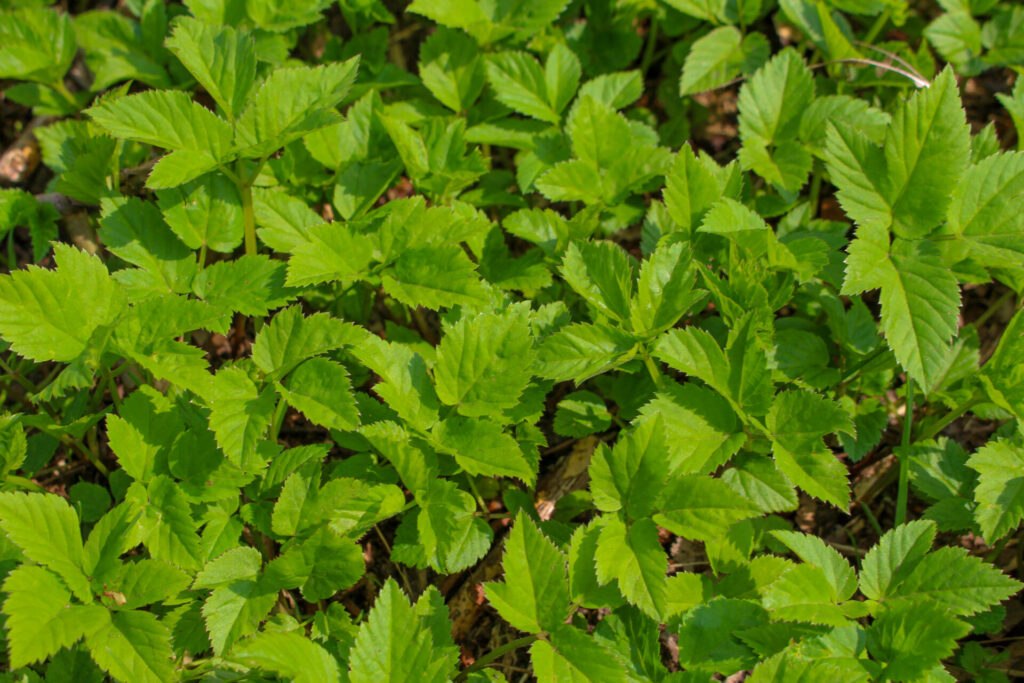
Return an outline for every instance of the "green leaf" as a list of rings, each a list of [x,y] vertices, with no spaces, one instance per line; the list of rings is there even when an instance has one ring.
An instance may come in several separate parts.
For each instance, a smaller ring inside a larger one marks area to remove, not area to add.
[[[79,600],[88,601],[91,596],[88,580],[83,572],[84,556],[78,517],[73,508],[61,497],[52,494],[0,492],[0,526],[9,540],[20,548],[27,558],[52,570],[59,575]]]
[[[1014,531],[1024,517],[1024,451],[1019,440],[998,439],[989,442],[970,456],[967,465],[978,473],[978,483],[974,491],[974,497],[978,504],[975,515],[985,540],[990,544]]]
[[[679,654],[680,664],[688,668],[698,667],[729,675],[739,670],[752,668],[758,659],[752,650],[739,639],[736,634],[767,622],[767,612],[758,604],[752,601],[717,597],[684,613],[678,632],[680,650]]]
[[[600,534],[603,528],[603,518],[599,518],[587,525],[580,525],[573,534],[568,554],[570,595],[572,600],[585,607],[596,608],[621,605],[624,601],[615,583],[602,586],[598,583],[596,572],[596,555]]]
[[[491,546],[492,534],[490,527],[476,515],[476,503],[470,494],[458,488],[450,481],[435,478],[420,501],[421,508],[412,510],[403,520],[398,530],[391,556],[392,560],[421,568],[429,566],[440,572],[453,573],[471,566],[485,554]]]
[[[131,289],[140,289],[146,292],[162,293],[166,292],[187,293],[193,277],[197,271],[195,256],[190,248],[179,240],[164,221],[158,208],[154,204],[131,198],[104,198],[101,202],[102,211],[100,236],[105,246],[113,253],[127,262],[139,267],[139,271],[128,269],[117,271],[114,277]]]
[[[587,391],[577,391],[566,395],[558,404],[553,421],[553,429],[556,434],[572,438],[579,438],[607,430],[611,423],[611,416],[608,411],[604,400],[594,393]]]
[[[1018,311],[1004,329],[996,350],[983,367],[980,378],[984,389],[991,400],[1002,408],[1011,412],[1019,419],[1024,419],[1024,365],[1020,362],[1024,354],[1024,313]]]
[[[79,46],[85,53],[85,62],[94,76],[90,89],[95,92],[101,92],[122,81],[137,80],[155,87],[171,87],[171,82],[162,64],[165,56],[158,46],[148,43],[139,23],[119,13],[99,10],[94,10],[75,15],[75,33]]]
[[[44,83],[63,83],[63,78],[74,59],[77,49],[74,31],[70,15],[49,8],[25,6],[13,11],[6,11],[0,14],[0,42],[5,46],[0,56],[0,78],[26,80]]]
[[[392,465],[396,469],[403,484],[413,495],[418,500],[422,499],[428,494],[431,482],[438,476],[438,465],[437,458],[433,451],[417,440],[398,424],[388,421],[379,421],[362,427],[360,432]]]
[[[217,172],[204,175],[183,185],[157,192],[157,202],[164,215],[164,219],[180,240],[191,249],[199,249],[205,244],[208,248],[221,253],[229,253],[241,244],[243,237],[243,220],[241,198],[234,183],[222,174]]]
[[[117,680],[145,683],[164,683],[174,680],[173,653],[171,647],[171,633],[153,613],[131,610],[110,613],[109,620],[104,627],[87,635],[86,642],[91,656],[98,666]]]
[[[324,219],[307,205],[306,201],[278,189],[269,189],[265,191],[254,191],[253,205],[259,239],[277,252],[293,252],[297,247],[310,241],[309,234],[310,229],[325,224]],[[304,139],[309,140],[314,134]]]
[[[624,510],[632,520],[650,516],[657,508],[659,494],[666,488],[669,471],[669,456],[664,421],[659,416],[650,419],[641,422],[627,434],[621,435],[612,450],[601,443],[591,458],[589,470],[591,482],[591,491],[596,507],[605,512]]]
[[[360,361],[381,378],[381,382],[374,386],[374,391],[402,418],[415,427],[424,431],[428,430],[437,422],[440,404],[425,361],[420,355],[408,347],[397,343],[390,343],[370,334],[353,349],[353,353]]]
[[[931,549],[935,538],[935,522],[923,519],[918,519],[889,530],[864,557],[860,573],[860,591],[871,600],[880,600],[886,597],[890,591],[903,582],[907,576],[925,557]]]
[[[899,527],[886,533],[864,559],[864,567],[861,578],[861,589],[867,597],[884,603],[889,607],[929,603],[943,605],[943,609],[958,615],[971,615],[984,611],[1017,592],[1022,585],[979,558],[970,556],[963,548],[944,547],[934,552],[928,552],[935,535],[935,522],[920,520]]]
[[[689,145],[684,145],[678,153],[670,170],[666,173],[663,193],[666,209],[673,220],[679,225],[679,229],[687,234],[691,234],[702,221],[704,213],[723,196],[723,188],[714,172],[709,165],[697,157]],[[717,163],[708,162],[717,169]]]
[[[522,306],[513,306],[500,313],[483,313],[475,315],[464,315],[447,330],[438,347],[434,373],[437,395],[444,404],[455,406],[460,414],[472,417],[489,416],[496,417],[506,410],[516,406],[532,375],[529,363],[523,361],[532,354],[532,341],[529,324],[529,308]]]
[[[637,292],[630,305],[630,319],[634,332],[653,336],[673,326],[679,319],[703,300],[705,292],[693,289],[695,273],[691,255],[682,242],[661,246],[642,264],[637,285]]]
[[[691,474],[673,478],[662,495],[657,507],[658,511],[653,518],[657,524],[685,538],[710,541],[723,537],[734,523],[760,515],[761,511],[756,505],[742,498],[736,497],[732,489],[722,480],[699,474]]]
[[[253,344],[252,357],[255,364],[270,377],[275,379],[285,376],[306,359],[339,348],[356,343],[364,338],[364,332],[352,324],[344,322],[325,313],[317,313],[304,317],[300,306],[292,306],[277,313],[271,321],[259,331]]]
[[[544,71],[547,101],[554,112],[560,115],[575,94],[578,87],[582,71],[579,59],[574,52],[565,45],[559,42],[552,48],[547,57]]]
[[[196,569],[200,564],[199,539],[188,501],[176,482],[168,475],[158,475],[152,479],[146,490],[138,483],[132,485],[126,497],[135,511],[142,512],[142,518],[138,522],[143,541],[153,558],[167,561],[187,569]]]
[[[772,398],[772,387],[764,351],[759,346],[755,331],[756,317],[753,312],[745,315],[732,326],[725,353],[719,346],[717,341],[706,331],[693,327],[671,330],[657,340],[654,352],[657,357],[674,369],[699,378],[729,400],[735,409],[753,415],[762,415],[767,412]]]
[[[113,324],[125,307],[125,298],[119,286],[99,259],[66,244],[56,244],[54,249],[57,266],[56,270],[46,270],[33,266],[0,277],[0,333],[21,356],[37,361],[52,360],[67,362],[75,359],[90,347],[94,335],[100,328]]]
[[[595,555],[598,581],[604,585],[615,579],[623,596],[631,603],[656,620],[661,621],[667,604],[668,591],[666,575],[667,569],[667,557],[659,542],[657,527],[650,519],[639,520],[628,527],[617,517],[608,517],[599,537],[597,550]]]
[[[311,67],[280,68],[272,72],[249,99],[248,105],[236,121],[235,138],[240,156],[256,159],[270,155],[278,149],[308,133],[338,121],[339,117],[334,108],[346,95],[355,79],[359,61],[357,56],[346,61]]]
[[[849,415],[837,404],[819,395],[806,391],[785,390],[777,395],[766,418],[766,426],[772,438],[775,463],[781,472],[807,493],[844,509],[849,505],[850,491],[846,469],[823,443],[822,436],[840,431],[852,434],[853,425]]]
[[[752,33],[745,37],[738,29],[732,26],[722,26],[713,30],[693,43],[684,63],[680,83],[680,95],[688,95],[713,89],[723,86],[741,73],[751,73],[767,59],[769,52],[768,43],[760,33]]]
[[[192,283],[193,293],[225,313],[237,312],[249,316],[266,316],[270,310],[283,306],[294,297],[294,291],[285,287],[285,264],[261,254],[246,255],[231,260],[220,261],[202,270]]]
[[[796,51],[783,49],[741,87],[738,104],[740,135],[745,147],[750,141],[766,145],[793,139],[798,131],[800,120],[804,110],[814,97],[814,87],[811,72]]]
[[[615,243],[608,241],[570,243],[563,260],[562,273],[567,283],[579,294],[603,314],[623,323],[629,320],[634,274],[634,264],[628,254]]]
[[[186,92],[152,90],[103,102],[87,110],[92,120],[116,137],[131,139],[178,152],[164,157],[154,169],[147,183],[149,188],[160,189],[183,184],[215,168],[231,156],[232,132],[230,124],[195,102]]]
[[[328,428],[346,431],[356,429],[359,425],[359,414],[348,373],[343,365],[326,359],[314,358],[303,363],[290,373],[286,383],[278,385],[278,390],[291,406],[302,412],[312,422]]]
[[[1024,206],[1020,199],[1024,189],[1024,152],[1008,152],[991,156],[970,167],[953,191],[953,196],[947,212],[947,230],[964,240],[972,256],[985,266],[1011,267],[1020,263],[1024,257],[1024,216],[1021,211]]]
[[[762,512],[768,513],[795,510],[798,505],[798,498],[792,483],[779,470],[771,459],[758,455],[741,453],[732,458],[731,467],[722,473],[721,477],[736,493],[760,508]]]
[[[491,55],[486,62],[487,77],[498,101],[521,114],[554,124],[560,124],[560,111],[555,110],[549,100],[547,92],[547,80],[545,72],[535,58],[527,53],[516,51],[508,51]]]
[[[681,474],[692,473],[709,473],[725,462],[739,450],[746,438],[736,414],[726,399],[713,391],[694,382],[688,382],[682,385],[673,382],[668,384],[665,391],[657,393],[654,399],[640,409],[640,416],[636,422],[657,419],[661,415],[670,455],[669,465],[672,472]]]
[[[860,227],[855,240],[848,247],[847,268],[842,293],[850,295],[877,288],[881,288],[882,327],[889,345],[902,367],[918,380],[925,392],[929,391],[944,371],[951,340],[956,331],[960,297],[957,279],[942,262],[936,248],[929,242],[896,240],[890,248],[887,237],[876,223]]]
[[[438,639],[416,611],[393,579],[389,579],[382,588],[366,622],[361,625],[349,656],[349,679],[354,683],[368,683],[389,680],[415,680],[430,683],[446,681],[454,671],[457,650]],[[416,607],[429,597],[425,593]]]
[[[470,109],[480,94],[485,83],[484,61],[481,57],[476,42],[463,32],[440,27],[421,44],[419,56],[419,74],[424,84],[439,101],[458,115]]]
[[[277,591],[266,591],[255,579],[255,571],[226,581],[224,585],[216,587],[203,604],[202,612],[213,651],[218,654],[224,653],[239,639],[257,630],[261,622],[272,608],[277,598]],[[207,569],[197,577],[197,588],[201,577],[210,570]]]
[[[934,81],[931,86],[916,93],[896,112],[881,149],[849,131],[830,127],[826,143],[826,160],[833,179],[839,189],[838,197],[844,209],[860,226],[876,221],[902,238],[915,239],[928,235],[945,217],[953,193],[967,168],[970,157],[970,137],[952,70],[947,68]]]
[[[567,676],[575,677],[576,671],[587,681],[624,682],[628,680],[624,666],[614,654],[604,647],[595,639],[581,630],[567,624],[559,624],[552,629],[549,639],[551,652],[545,652],[537,643],[531,649],[531,657],[538,668],[538,680],[567,680]],[[558,664],[571,666],[571,671],[560,670]],[[555,664],[554,659],[563,660]]]
[[[368,236],[350,231],[337,224],[332,224],[309,230],[308,241],[296,246],[288,263],[288,285],[293,286],[322,283],[335,280],[347,283],[365,276],[369,271],[375,247],[374,241]]]
[[[636,351],[636,341],[633,336],[616,328],[601,325],[573,324],[548,337],[538,349],[536,373],[540,376],[560,381],[572,380],[579,384],[594,376],[605,372],[624,363],[634,356]]]
[[[32,255],[34,261],[39,262],[50,250],[50,242],[58,238],[57,222],[61,216],[52,205],[37,200],[34,195],[19,189],[0,189],[0,235],[5,235],[20,225],[28,228],[32,242],[33,250]]]
[[[503,583],[492,582],[485,584],[488,599],[502,617],[517,629],[531,633],[554,630],[564,622],[569,609],[569,595],[564,556],[542,533],[525,513],[519,512],[506,543],[502,561],[505,578]]]
[[[765,589],[761,603],[772,613],[773,618],[779,620],[807,622],[813,624],[840,627],[850,623],[839,604],[844,599],[835,593],[834,589],[829,583],[823,570],[819,567],[808,564],[792,566]]]
[[[157,472],[158,463],[164,463],[175,439],[184,429],[184,422],[169,400],[149,387],[142,387],[125,398],[118,411],[120,415],[109,414],[106,419],[108,442],[125,472],[135,480],[148,483]]]
[[[62,648],[69,647],[81,637],[102,626],[107,610],[97,606],[71,605],[71,595],[57,576],[44,568],[30,565],[20,565],[8,574],[2,588],[8,594],[2,608],[6,618],[5,629],[10,658],[9,666],[16,668],[47,659]]]
[[[910,681],[917,680],[953,652],[957,640],[968,634],[971,629],[968,624],[955,618],[940,604],[932,602],[908,603],[885,611],[867,628],[867,647],[872,656],[886,665],[881,675],[896,681]]]
[[[237,367],[228,367],[220,370],[214,377],[212,402],[209,423],[220,447],[231,462],[242,467],[255,455],[256,445],[270,426],[275,408],[275,396],[272,388],[259,389],[245,371]]]
[[[192,576],[164,561],[149,559],[134,561],[123,564],[116,582],[107,587],[124,595],[125,603],[120,606],[124,609],[134,609],[158,602],[174,599],[192,583]]]
[[[265,670],[298,683],[336,683],[341,680],[337,661],[320,645],[295,632],[274,632],[269,631],[259,633],[251,638],[236,644],[227,657],[241,663],[248,667]]]
[[[421,306],[434,310],[459,305],[475,307],[487,302],[487,292],[476,271],[475,266],[462,248],[456,245],[415,247],[404,251],[382,277],[382,283],[386,291],[397,300],[409,306]]]
[[[601,74],[583,84],[579,91],[577,101],[581,103],[588,96],[598,103],[614,110],[623,109],[638,100],[643,93],[643,78],[639,70]]]
[[[531,486],[535,480],[536,475],[535,468],[527,460],[515,439],[503,431],[500,424],[484,418],[472,418],[460,416],[452,416],[443,420],[435,431],[435,444],[439,450],[452,454],[460,466],[468,473],[487,476],[514,476]]]
[[[824,579],[831,592],[831,602],[836,603],[850,599],[856,591],[858,584],[854,570],[843,556],[834,548],[817,537],[792,531],[773,531],[771,535],[787,546],[806,564],[821,570]]]
[[[237,31],[229,26],[216,26],[205,24],[190,17],[178,17],[165,45],[185,66],[222,109],[229,120],[234,120],[242,111],[253,87],[256,74],[256,57],[254,40],[247,34]]]

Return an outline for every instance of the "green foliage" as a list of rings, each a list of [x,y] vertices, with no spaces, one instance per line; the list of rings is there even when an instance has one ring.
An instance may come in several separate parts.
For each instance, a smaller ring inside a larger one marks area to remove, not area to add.
[[[0,592],[6,677],[29,681],[290,680],[312,682],[503,680],[502,661],[543,681],[711,681],[750,671],[749,681],[942,681],[958,670],[979,680],[1002,681],[1001,653],[978,642],[999,631],[1020,583],[999,567],[1024,518],[1024,319],[1018,299],[1024,286],[1024,154],[1002,149],[1005,126],[974,127],[961,94],[1006,85],[996,99],[1024,132],[1024,86],[1000,81],[1024,66],[1024,9],[1000,0],[834,0],[617,2],[414,0],[400,18],[379,0],[123,2],[116,10],[0,0],[0,56],[5,144],[31,121],[45,169],[0,191],[0,226],[6,269],[0,276]],[[839,519],[849,538],[799,532],[813,519]],[[485,603],[496,650],[476,638]],[[969,434],[949,426],[968,414],[984,426]],[[891,498],[883,468],[896,457]]]

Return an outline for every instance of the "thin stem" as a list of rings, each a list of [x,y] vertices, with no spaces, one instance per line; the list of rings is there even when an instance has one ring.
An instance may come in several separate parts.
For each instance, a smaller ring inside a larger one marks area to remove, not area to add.
[[[976,330],[978,328],[982,325],[1008,301],[1012,299],[1015,295],[1015,291],[1009,290],[1002,295],[986,309],[986,311],[976,320],[972,323]]]
[[[287,404],[282,396],[278,401],[273,418],[271,433],[273,441],[277,441],[280,431],[287,409]]]
[[[0,358],[0,368],[6,373],[27,391],[33,394],[37,393],[38,389],[33,383],[14,370],[1,356]]]
[[[888,22],[890,18],[890,11],[886,10],[878,17],[863,39],[863,43],[872,43],[877,37]]]
[[[201,246],[199,251],[198,262],[199,270],[203,270],[205,267],[207,256],[207,245],[205,241]]]
[[[853,365],[842,378],[840,384],[846,384],[857,376],[861,371],[865,367],[885,352],[886,348],[885,344],[880,344],[878,348]]]
[[[653,62],[654,50],[658,36],[659,24],[658,17],[655,13],[651,18],[645,51],[642,59],[640,72],[642,77],[646,77],[648,70]]]
[[[245,252],[247,256],[257,254],[257,246],[255,220],[253,205],[252,188],[250,183],[247,182],[240,185],[238,188],[241,195],[243,214]]]
[[[813,165],[813,173],[809,198],[811,213],[811,218],[817,218],[819,214],[820,192],[822,181],[821,165],[816,159]]]
[[[984,396],[978,394],[974,394],[952,409],[935,422],[922,429],[916,440],[927,440],[933,438],[944,430],[947,426],[967,412],[969,409],[985,400]]]
[[[899,476],[897,502],[895,517],[896,526],[904,524],[906,519],[909,483],[909,455],[906,451],[910,447],[913,422],[914,392],[914,384],[913,377],[908,375],[906,390],[905,412],[903,429],[901,437],[901,452],[899,456]]]
[[[860,506],[863,512],[864,512],[869,524],[879,537],[883,536],[884,532],[880,524],[867,502],[861,501]]]
[[[650,354],[645,349],[643,352],[643,357],[644,363],[648,371],[658,390],[663,389],[664,383],[664,378]]]
[[[70,106],[74,109],[78,109],[78,104],[75,97],[66,86],[62,77],[50,84],[50,87],[62,97],[63,97]]]
[[[468,667],[457,675],[453,680],[456,683],[460,683],[468,679],[469,675],[484,668],[507,653],[531,644],[538,639],[538,635],[530,635],[504,644],[496,648],[479,659],[472,665]]]

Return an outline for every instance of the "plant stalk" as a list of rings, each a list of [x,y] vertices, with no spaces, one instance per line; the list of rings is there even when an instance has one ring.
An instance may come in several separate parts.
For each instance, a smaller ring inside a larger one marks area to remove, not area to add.
[[[496,648],[479,659],[472,665],[468,667],[457,675],[452,681],[459,683],[466,680],[471,673],[481,670],[491,663],[505,654],[525,646],[531,644],[538,639],[538,635],[530,635],[504,644]]]
[[[895,525],[899,526],[905,523],[907,511],[909,482],[909,457],[906,452],[911,443],[911,432],[913,424],[914,390],[914,384],[913,377],[908,375],[906,394],[904,422],[901,438],[901,452],[899,458],[899,474],[897,504],[895,516]]]

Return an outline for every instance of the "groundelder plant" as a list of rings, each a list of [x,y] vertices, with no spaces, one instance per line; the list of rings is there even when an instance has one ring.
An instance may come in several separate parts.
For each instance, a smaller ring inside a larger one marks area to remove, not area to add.
[[[0,1],[0,683],[297,681],[301,683],[470,681],[842,683],[1024,680],[1024,534],[1024,150],[1024,82],[1024,4],[1011,0],[191,0]]]

